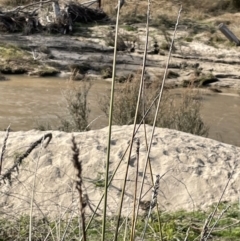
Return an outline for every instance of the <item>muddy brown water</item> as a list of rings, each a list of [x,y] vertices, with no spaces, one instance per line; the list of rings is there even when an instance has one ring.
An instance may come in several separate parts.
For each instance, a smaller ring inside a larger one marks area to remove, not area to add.
[[[64,101],[64,91],[69,88],[81,86],[81,82],[70,82],[62,78],[36,78],[24,76],[8,76],[9,81],[0,81],[0,130],[4,130],[10,124],[13,131],[24,130],[29,130],[37,127],[39,123],[49,123],[54,126],[59,120],[57,116],[63,117],[67,115],[66,109],[66,105]],[[202,116],[205,122],[210,128],[209,138],[214,139],[231,144],[240,146],[240,98],[239,94],[231,92],[223,93],[216,93],[205,91],[202,93],[203,101]],[[110,87],[110,83],[105,81],[96,80],[92,86],[89,95],[89,100],[91,111],[90,116],[90,120],[94,120],[91,126],[92,130],[104,127],[109,123],[101,110],[99,104],[99,100],[106,92]]]

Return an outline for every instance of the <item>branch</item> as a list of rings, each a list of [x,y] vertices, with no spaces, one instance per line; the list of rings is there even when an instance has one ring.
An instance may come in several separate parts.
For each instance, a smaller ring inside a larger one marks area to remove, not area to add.
[[[11,13],[16,11],[17,12],[29,7],[37,5],[39,5],[39,2],[35,2],[37,3],[32,3],[25,6],[19,6],[16,8],[10,11],[5,12],[7,13]],[[54,2],[54,0],[48,0],[46,1],[42,1],[41,4],[46,4],[47,3]]]

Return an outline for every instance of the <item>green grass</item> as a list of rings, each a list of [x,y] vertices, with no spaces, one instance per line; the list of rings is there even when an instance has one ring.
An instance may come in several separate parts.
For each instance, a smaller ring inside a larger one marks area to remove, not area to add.
[[[22,59],[30,56],[31,55],[27,52],[16,46],[9,44],[1,43],[0,46],[0,57],[7,60],[12,59]]]
[[[121,27],[127,31],[137,31],[137,27],[136,27],[132,25],[124,25]]]
[[[1,61],[0,66],[0,71],[5,74],[16,74],[33,73],[33,72],[40,76],[44,76],[56,74],[58,71],[52,67],[49,66],[37,60],[34,60],[31,53],[30,54],[30,49],[24,48],[10,44],[2,43],[0,43],[0,57]]]
[[[161,213],[162,230],[164,241],[181,240],[185,239],[188,228],[189,232],[188,241],[199,240],[200,233],[205,221],[213,207],[213,206],[204,212],[203,210],[189,212],[182,210],[174,212],[167,212]],[[59,225],[59,220],[47,219],[48,218],[42,219],[33,218],[33,240],[43,240],[48,234],[51,228],[52,233],[47,240],[54,240],[53,237],[63,237],[64,232],[66,231],[65,240],[78,240],[81,235],[79,232],[79,222],[77,217],[70,219],[70,215],[68,219],[61,220]],[[230,241],[231,240],[239,240],[240,236],[240,227],[238,222],[240,221],[240,212],[238,204],[236,203],[230,207],[217,224],[215,230],[211,233],[212,240]],[[12,221],[8,218],[0,218],[0,224],[1,228],[0,233],[0,241],[15,240],[25,240],[28,238],[29,218],[28,216],[21,216]],[[150,219],[145,240],[160,240],[158,225],[157,216],[154,212]],[[99,235],[101,232],[101,220],[100,217],[94,219],[87,233],[88,240],[95,241],[99,240]],[[115,217],[108,217],[106,224],[106,240],[112,240],[114,235]],[[142,216],[138,218],[136,229],[136,237],[140,237],[145,224],[145,217]],[[125,228],[126,219],[122,217],[120,222],[122,225],[119,235],[119,240],[123,240]],[[229,203],[220,203],[217,214],[211,223],[214,223],[220,213],[226,208]],[[130,219],[128,219],[127,226],[127,240],[129,240],[130,230]]]

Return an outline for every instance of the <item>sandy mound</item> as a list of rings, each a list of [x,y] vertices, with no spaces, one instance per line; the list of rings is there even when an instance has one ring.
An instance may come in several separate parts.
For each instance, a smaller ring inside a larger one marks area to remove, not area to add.
[[[158,203],[162,210],[174,210],[184,208],[189,210],[206,207],[219,199],[233,170],[233,174],[224,196],[222,200],[237,201],[239,194],[239,174],[240,148],[222,143],[209,139],[203,138],[173,130],[156,128],[150,155],[154,179],[157,174],[161,175]],[[53,215],[59,214],[64,215],[78,211],[78,198],[74,182],[76,173],[71,162],[72,152],[72,134],[56,131],[52,131],[53,137],[46,149],[39,146],[24,160],[19,170],[19,175],[16,171],[12,177],[12,185],[1,181],[0,192],[0,213],[11,215],[22,213],[29,213],[29,210],[33,187],[35,191],[34,198],[34,214]],[[103,193],[104,165],[106,158],[106,150],[108,127],[100,130],[73,134],[80,149],[80,158],[83,164],[84,190],[89,199],[88,213],[95,208]],[[14,159],[26,151],[31,144],[47,133],[33,130],[26,132],[10,132],[3,164],[2,175],[13,165]],[[133,126],[113,126],[111,145],[111,163],[109,175],[111,175],[118,164],[128,145],[131,135]],[[116,213],[121,193],[122,181],[125,174],[127,155],[119,168],[109,189],[108,208],[108,214]],[[134,191],[134,184],[137,160],[136,155],[136,142],[133,148],[129,169],[128,179],[123,212],[128,213],[131,207]],[[143,128],[141,128],[136,137],[140,139],[140,157],[138,177],[140,183],[146,158],[146,148]],[[144,188],[144,194],[150,189],[142,200],[151,200],[151,180],[148,168]],[[147,126],[147,134],[149,139],[153,127]],[[1,149],[5,133],[0,131]],[[34,185],[34,175],[36,171],[35,188]],[[101,214],[102,205],[97,213]]]

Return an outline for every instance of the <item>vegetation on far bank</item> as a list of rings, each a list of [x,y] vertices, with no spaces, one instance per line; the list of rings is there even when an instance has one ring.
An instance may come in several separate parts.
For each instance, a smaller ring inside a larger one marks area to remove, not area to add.
[[[38,76],[50,76],[55,75],[60,72],[56,68],[52,67],[49,65],[36,59],[34,59],[32,50],[30,48],[17,46],[10,44],[4,43],[0,43],[0,72],[3,74],[26,74]]]
[[[228,25],[238,37],[240,33],[239,28],[236,28],[238,21],[238,17],[234,15],[240,10],[239,2],[235,0],[221,0],[209,1],[205,0],[200,3],[188,0],[178,1],[171,1],[161,0],[151,2],[151,16],[149,24],[155,29],[151,32],[152,45],[155,46],[151,50],[154,54],[166,55],[169,49],[170,31],[172,31],[175,25],[175,18],[180,2],[183,6],[183,11],[181,17],[181,25],[186,33],[184,36],[179,36],[177,42],[180,46],[185,43],[189,43],[193,41],[200,41],[207,45],[219,48],[224,45],[227,48],[235,46],[217,30],[217,26],[222,22]],[[0,49],[0,56],[1,62],[0,67],[0,71],[5,74],[13,74],[27,73],[31,75],[42,76],[48,76],[57,74],[63,67],[66,71],[69,66],[62,66],[59,61],[51,61],[52,56],[50,50],[47,49],[48,53],[42,51],[42,45],[34,50],[27,47],[16,46],[5,44],[1,44]],[[131,51],[133,45],[137,50],[137,45],[143,44],[139,39],[139,35],[138,31],[139,27],[138,23],[144,23],[146,19],[146,11],[147,1],[141,0],[136,3],[128,2],[123,6],[121,13],[121,24],[120,28],[125,31],[117,39],[121,41],[125,51]],[[103,9],[114,21],[116,13],[115,8],[117,1],[104,0],[102,4]],[[5,6],[16,6],[29,4],[29,0],[1,0],[0,5]],[[89,24],[84,23],[78,24],[77,22],[74,35],[79,36],[83,36],[84,29],[89,29],[93,26],[100,23]],[[114,36],[110,30],[104,40],[107,46],[114,46]],[[44,64],[33,56],[35,50],[40,54],[45,63]],[[109,21],[105,24],[110,26],[113,22]],[[218,56],[222,59],[222,54]],[[37,69],[37,65],[42,67]],[[90,33],[88,37],[92,37]]]

